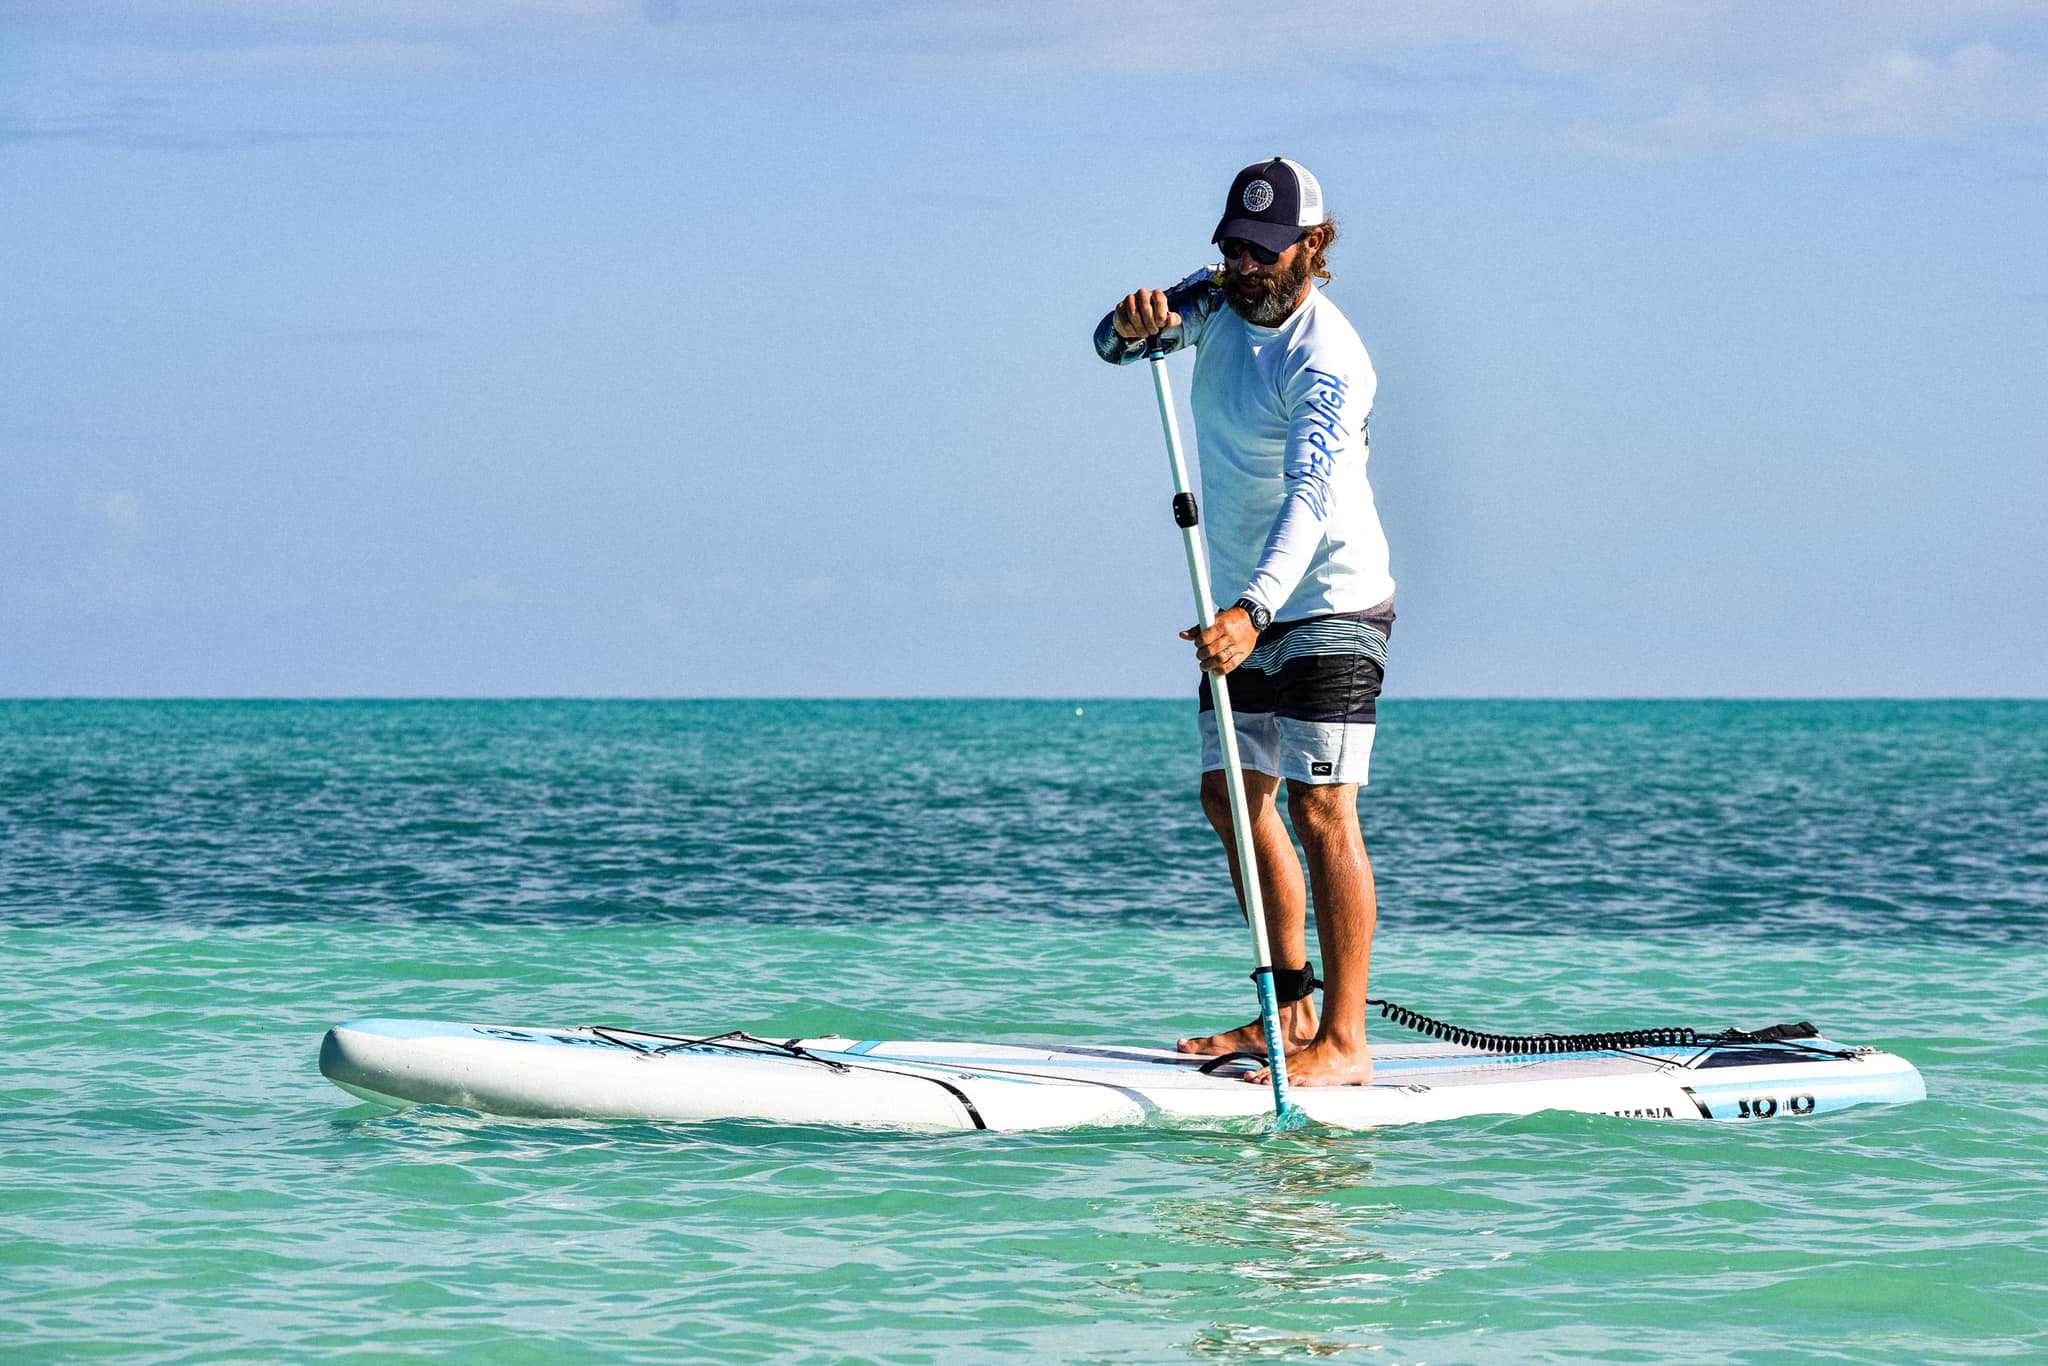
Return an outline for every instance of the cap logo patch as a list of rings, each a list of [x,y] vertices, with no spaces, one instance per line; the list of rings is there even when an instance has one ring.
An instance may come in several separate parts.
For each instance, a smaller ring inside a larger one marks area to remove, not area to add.
[[[1242,198],[1245,208],[1252,213],[1262,213],[1273,204],[1275,196],[1273,188],[1270,183],[1263,179],[1252,181],[1245,189]]]

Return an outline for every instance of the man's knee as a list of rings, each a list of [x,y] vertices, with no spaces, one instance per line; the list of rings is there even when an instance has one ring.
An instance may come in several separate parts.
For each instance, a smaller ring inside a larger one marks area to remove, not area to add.
[[[1285,832],[1278,824],[1276,798],[1280,779],[1247,769],[1242,775],[1248,811],[1255,826],[1273,826]],[[1201,785],[1201,799],[1204,813],[1217,830],[1228,833],[1232,828],[1232,817],[1227,777],[1221,769],[1203,773]]]
[[[1288,786],[1289,813],[1298,836],[1306,842],[1348,837],[1357,830],[1357,787],[1353,784],[1308,785],[1290,782]]]

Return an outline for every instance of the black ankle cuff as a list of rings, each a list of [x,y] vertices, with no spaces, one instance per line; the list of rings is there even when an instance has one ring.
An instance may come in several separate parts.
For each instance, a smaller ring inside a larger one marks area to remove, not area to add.
[[[1314,963],[1310,962],[1298,969],[1270,968],[1277,1003],[1286,1004],[1306,998],[1324,984],[1315,975]],[[1259,973],[1255,971],[1252,975],[1255,981]]]

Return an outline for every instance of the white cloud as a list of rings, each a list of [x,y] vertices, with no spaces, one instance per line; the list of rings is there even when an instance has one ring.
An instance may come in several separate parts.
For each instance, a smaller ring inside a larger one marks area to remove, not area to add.
[[[1238,98],[1232,80],[1275,100],[1350,101],[1471,141],[1529,140],[1601,155],[1675,156],[1722,146],[1863,138],[1946,139],[1988,130],[2048,128],[2048,10],[2017,0],[1824,0],[1774,5],[1712,0],[1333,0],[1274,25],[1233,0],[1041,0],[1025,6],[948,0],[820,0],[765,6],[670,0],[73,0],[60,13],[0,0],[0,19],[33,14],[33,32],[63,34],[63,60],[87,83],[135,94],[177,85],[430,79],[452,69],[538,66],[689,73],[747,71],[799,80],[968,79],[1007,84],[1108,86],[1124,97],[1159,88],[1168,113],[1196,81],[1216,81],[1215,98]]]
[[[102,536],[123,543],[131,542],[140,536],[148,524],[140,497],[131,490],[118,489],[103,491],[86,491],[79,494],[79,507]]]
[[[74,543],[72,561],[66,568],[51,564],[45,572],[26,574],[5,584],[1,597],[11,614],[32,622],[88,616],[109,610],[133,610],[152,606],[160,596],[159,585],[146,566],[141,549],[150,523],[140,496],[129,489],[90,489],[79,492],[76,505],[83,523],[81,543]]]
[[[1851,75],[1839,93],[1838,112],[1843,124],[1865,132],[1901,132],[1941,135],[1984,124],[2035,123],[2048,119],[2048,76],[2039,65],[2018,61],[1990,43],[1978,42],[1956,49],[1943,60],[1929,60],[1905,49],[1880,54]]]
[[[82,492],[79,504],[91,527],[91,543],[85,558],[68,581],[65,594],[74,605],[87,611],[100,607],[132,609],[150,606],[159,596],[159,586],[145,562],[142,549],[149,522],[141,498],[130,489]]]
[[[187,49],[133,46],[109,49],[100,57],[99,77],[116,82],[184,82],[262,84],[330,80],[404,80],[428,76],[476,62],[475,52],[446,42],[382,40],[258,44]]]
[[[1748,86],[1697,84],[1670,94],[1664,109],[1576,121],[1563,137],[1582,150],[1616,156],[1677,157],[1728,145],[1800,145],[1850,139],[1958,140],[1984,130],[2048,127],[2048,66],[2017,60],[1989,43],[1974,43],[1935,57],[1897,47],[1830,69],[1778,73]]]

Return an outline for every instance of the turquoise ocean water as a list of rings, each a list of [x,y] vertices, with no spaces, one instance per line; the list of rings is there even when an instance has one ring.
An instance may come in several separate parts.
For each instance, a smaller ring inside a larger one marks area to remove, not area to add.
[[[1238,1360],[1750,1362],[2048,1360],[2048,703],[1388,703],[1363,817],[1383,896],[1374,993],[1459,1022],[1515,1031],[1812,1019],[1837,1037],[1896,1050],[1923,1069],[1929,1101],[1790,1122],[1665,1124],[1551,1115],[1345,1133],[1130,1131],[929,1137],[759,1127],[525,1122],[361,1106],[319,1077],[314,1054],[328,1024],[368,1014],[900,1037],[1160,1041],[1249,1015],[1245,937],[1195,803],[1189,708],[1172,702],[254,703],[0,702],[0,1361],[1155,1362]]]

